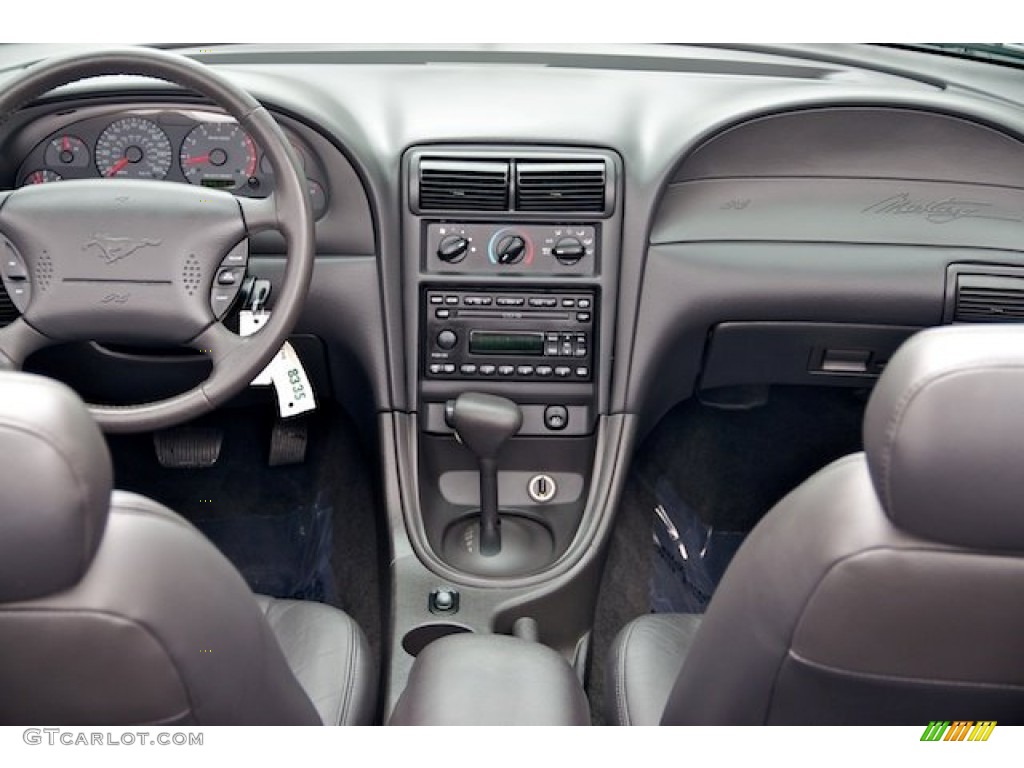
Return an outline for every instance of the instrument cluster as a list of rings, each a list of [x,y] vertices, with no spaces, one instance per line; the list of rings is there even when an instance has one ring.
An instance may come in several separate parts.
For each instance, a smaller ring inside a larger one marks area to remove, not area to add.
[[[265,197],[273,191],[274,173],[269,161],[252,139],[231,117],[213,111],[152,108],[126,110],[71,122],[36,144],[22,163],[18,175],[18,185],[50,183],[71,179],[96,178],[131,178],[178,182],[226,190],[241,196]],[[285,130],[303,165],[315,217],[321,218],[327,210],[327,193],[324,173],[312,151],[292,133]]]

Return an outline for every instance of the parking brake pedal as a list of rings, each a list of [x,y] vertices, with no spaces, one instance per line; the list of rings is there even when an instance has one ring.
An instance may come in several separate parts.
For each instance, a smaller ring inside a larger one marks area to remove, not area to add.
[[[282,466],[304,463],[308,442],[308,427],[305,419],[299,418],[286,420],[277,420],[274,425],[271,438],[269,461],[269,466]]]
[[[162,467],[175,469],[196,468],[208,468],[214,466],[219,458],[223,441],[223,430],[215,427],[197,427],[190,426],[156,432],[153,436],[154,446],[157,458]]]

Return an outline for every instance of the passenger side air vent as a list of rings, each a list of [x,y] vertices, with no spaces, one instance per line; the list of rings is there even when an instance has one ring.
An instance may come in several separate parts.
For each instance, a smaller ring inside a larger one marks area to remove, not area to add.
[[[423,158],[419,165],[419,209],[426,211],[507,211],[509,207],[509,163],[501,161],[445,160]]]
[[[956,305],[953,318],[955,322],[1024,322],[1024,277],[1014,277],[993,275],[961,274],[957,277]]]
[[[0,284],[0,327],[7,326],[17,318],[19,314],[6,291]]]
[[[529,212],[604,212],[606,204],[606,169],[604,161],[591,162],[519,162],[516,167],[516,210]]]

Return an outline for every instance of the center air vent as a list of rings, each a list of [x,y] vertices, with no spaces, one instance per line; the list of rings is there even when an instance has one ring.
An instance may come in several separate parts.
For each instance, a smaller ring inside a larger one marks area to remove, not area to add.
[[[419,162],[419,209],[427,211],[507,211],[509,207],[509,163],[499,161],[449,160],[424,159]]]
[[[956,306],[953,319],[957,322],[1024,322],[1024,277],[1015,277],[994,275],[960,274],[957,278]]]
[[[532,212],[587,212],[600,213],[605,211],[606,171],[604,162],[519,162],[516,167],[516,210]]]

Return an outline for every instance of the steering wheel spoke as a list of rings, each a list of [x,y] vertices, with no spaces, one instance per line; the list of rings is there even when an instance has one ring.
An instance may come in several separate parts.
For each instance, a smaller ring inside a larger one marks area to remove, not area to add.
[[[28,356],[34,352],[51,344],[52,340],[40,333],[21,318],[17,318],[10,324],[0,329],[0,369],[15,370],[20,370]]]
[[[246,229],[249,235],[259,232],[278,228],[278,219],[275,196],[272,194],[265,198],[252,198],[238,197],[237,200],[240,206]]]
[[[189,342],[188,346],[208,356],[213,363],[215,369],[224,366],[229,358],[240,350],[246,343],[246,339],[232,332],[220,322],[211,325]]]

